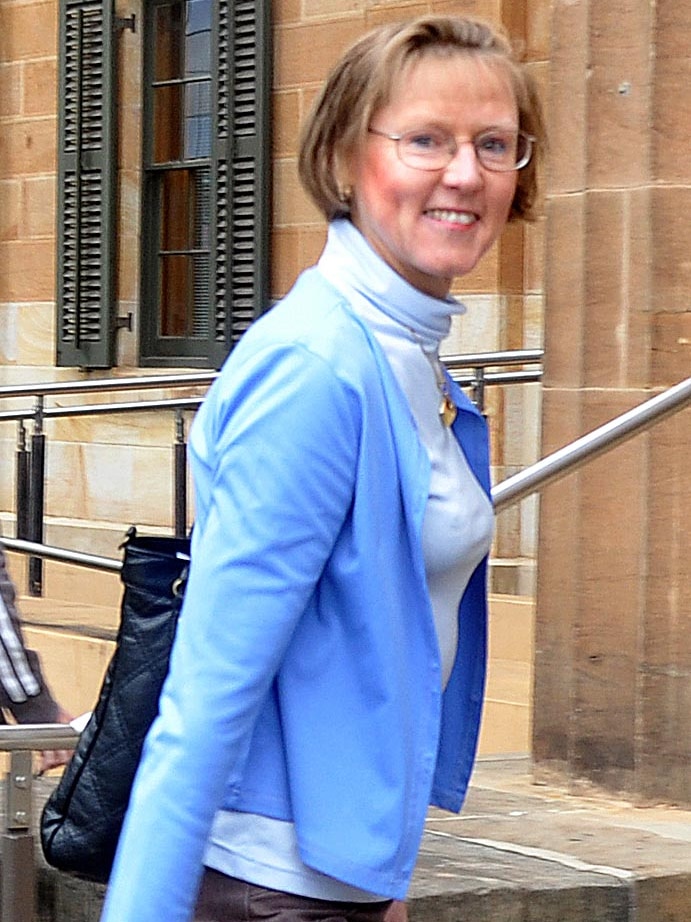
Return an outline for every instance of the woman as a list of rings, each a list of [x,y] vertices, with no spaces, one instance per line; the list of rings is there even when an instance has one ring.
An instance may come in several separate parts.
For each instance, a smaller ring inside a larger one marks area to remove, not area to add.
[[[301,179],[330,222],[327,244],[318,265],[303,274],[289,295],[251,328],[233,352],[195,421],[190,440],[197,506],[189,584],[159,716],[150,732],[122,838],[104,913],[105,922],[256,919],[377,921],[398,914],[410,880],[429,803],[459,811],[471,771],[478,733],[485,668],[485,570],[492,529],[485,422],[445,374],[437,350],[460,306],[448,294],[453,277],[471,271],[512,217],[528,217],[536,189],[531,147],[542,131],[536,94],[502,38],[482,24],[461,19],[426,18],[377,30],[353,45],[333,71],[303,133]]]

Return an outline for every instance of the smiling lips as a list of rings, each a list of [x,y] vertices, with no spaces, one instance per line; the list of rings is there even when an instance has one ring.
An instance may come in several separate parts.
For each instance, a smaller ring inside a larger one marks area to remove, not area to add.
[[[424,213],[434,219],[446,222],[467,226],[475,223],[479,218],[477,214],[465,211],[460,211],[436,209],[430,209]]]

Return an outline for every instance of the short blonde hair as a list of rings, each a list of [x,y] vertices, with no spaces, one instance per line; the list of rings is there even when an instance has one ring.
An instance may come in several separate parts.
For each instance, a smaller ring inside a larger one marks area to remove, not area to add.
[[[364,142],[374,114],[388,103],[395,81],[410,62],[432,54],[449,56],[457,53],[479,55],[491,61],[495,60],[507,68],[517,103],[520,129],[536,138],[536,152],[531,161],[519,174],[509,219],[533,219],[537,192],[537,161],[545,136],[542,112],[535,84],[530,74],[516,59],[509,41],[503,34],[480,20],[456,17],[425,16],[407,22],[385,25],[370,32],[351,45],[331,71],[303,127],[299,155],[299,174],[305,189],[328,220],[349,214],[349,207],[339,188],[339,169],[349,154]]]

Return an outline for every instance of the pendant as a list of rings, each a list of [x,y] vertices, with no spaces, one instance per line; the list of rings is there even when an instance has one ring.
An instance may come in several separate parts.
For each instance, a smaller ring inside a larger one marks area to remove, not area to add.
[[[457,414],[457,407],[448,394],[444,393],[438,411],[444,426],[449,427],[452,425],[456,418]]]

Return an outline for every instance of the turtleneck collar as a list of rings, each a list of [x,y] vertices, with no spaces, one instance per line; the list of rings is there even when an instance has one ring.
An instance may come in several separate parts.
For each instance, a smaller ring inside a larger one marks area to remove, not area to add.
[[[413,333],[415,337],[435,346],[449,333],[452,315],[464,313],[466,307],[450,296],[442,300],[426,294],[410,284],[391,268],[372,248],[356,227],[347,218],[339,218],[329,224],[327,243],[318,263],[319,271],[342,293],[355,301],[359,299],[376,308]]]

